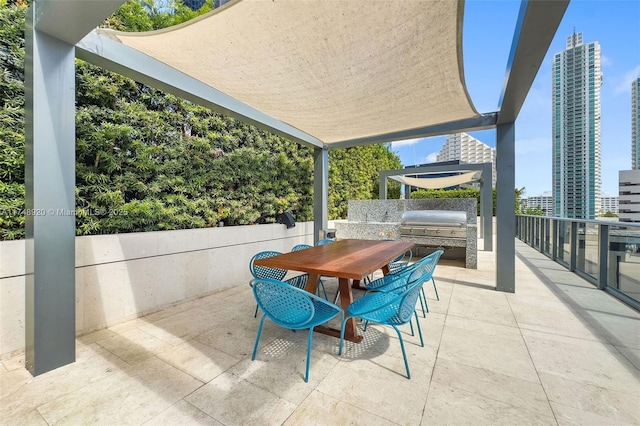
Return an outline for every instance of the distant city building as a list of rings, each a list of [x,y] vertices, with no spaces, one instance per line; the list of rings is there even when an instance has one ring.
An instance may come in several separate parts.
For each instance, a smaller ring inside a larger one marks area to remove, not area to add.
[[[619,196],[601,195],[601,214],[610,213],[619,214]]]
[[[631,119],[632,125],[632,169],[635,170],[640,169],[640,131],[639,127],[640,123],[640,78],[636,78],[632,83]]]
[[[495,188],[496,182],[496,153],[495,149],[488,146],[477,139],[465,133],[457,133],[449,136],[437,156],[437,161],[440,162],[458,160],[462,163],[473,164],[488,163],[492,163],[492,187]]]
[[[527,208],[534,209],[540,207],[543,211],[545,216],[554,216],[554,200],[551,191],[545,191],[541,195],[524,198],[522,201],[523,206]]]
[[[600,211],[601,183],[600,118],[600,89],[602,81],[600,46],[597,42],[583,44],[582,33],[575,33],[567,38],[566,50],[555,54],[552,67],[552,112],[553,169],[552,173],[554,208],[556,216],[571,218],[596,219]]]
[[[635,170],[619,171],[619,222],[640,222],[640,169]]]

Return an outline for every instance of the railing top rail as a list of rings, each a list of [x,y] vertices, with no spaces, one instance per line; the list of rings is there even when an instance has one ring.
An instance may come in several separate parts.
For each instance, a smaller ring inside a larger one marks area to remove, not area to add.
[[[556,220],[565,222],[588,223],[601,225],[620,226],[638,228],[640,229],[640,223],[628,222],[611,221],[597,220],[588,219],[566,218],[551,216],[529,215],[520,214],[516,214],[517,217],[525,217],[547,219]]]

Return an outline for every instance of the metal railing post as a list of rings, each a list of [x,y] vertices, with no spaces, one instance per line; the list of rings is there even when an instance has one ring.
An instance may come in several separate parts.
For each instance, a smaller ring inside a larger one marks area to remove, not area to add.
[[[599,224],[598,230],[599,250],[599,267],[598,288],[602,290],[606,288],[608,284],[608,270],[609,232],[609,224]]]
[[[553,230],[553,235],[552,240],[551,242],[552,246],[551,250],[552,258],[555,262],[557,259],[558,254],[559,236],[559,221],[556,219],[551,219],[551,226]]]
[[[578,227],[578,223],[574,221],[569,222],[571,226],[570,247],[570,255],[569,270],[573,272],[576,270],[577,264],[577,256],[578,248],[577,241]]]

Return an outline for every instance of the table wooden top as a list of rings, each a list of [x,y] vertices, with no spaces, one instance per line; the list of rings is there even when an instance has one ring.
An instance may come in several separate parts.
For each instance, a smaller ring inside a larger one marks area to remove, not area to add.
[[[331,243],[294,252],[286,253],[276,256],[255,261],[256,265],[306,272],[307,273],[359,280],[388,264],[395,258],[413,248],[415,244],[411,242],[398,241],[345,239]]]

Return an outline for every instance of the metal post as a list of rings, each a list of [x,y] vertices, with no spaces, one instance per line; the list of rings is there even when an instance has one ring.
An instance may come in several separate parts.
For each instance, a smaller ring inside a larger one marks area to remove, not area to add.
[[[577,264],[577,258],[578,244],[577,246],[578,223],[574,221],[570,222],[571,227],[570,244],[570,255],[569,270],[573,272],[576,270]]]
[[[26,367],[34,376],[75,361],[75,97],[75,46],[43,33],[35,28],[38,4],[34,4],[28,10],[26,28],[25,87],[25,144],[26,242],[25,337]]]
[[[511,122],[497,125],[496,138],[497,198],[496,216],[497,228],[496,275],[496,287],[497,291],[515,292],[515,123]]]
[[[386,200],[388,196],[388,175],[383,171],[382,170],[379,174],[379,199],[384,200]]]
[[[326,148],[314,148],[314,242],[318,241],[321,230],[326,230],[328,226],[328,149]]]
[[[608,257],[609,249],[609,225],[605,224],[600,224],[598,229],[599,233],[599,265],[598,288],[601,289],[605,289],[608,284],[608,263],[609,255]]]
[[[545,242],[546,234],[546,220],[542,218],[539,218],[539,236],[540,234],[539,243],[540,241],[539,248],[539,252],[544,253]]]
[[[555,219],[551,219],[551,227],[553,231],[551,244],[552,244],[551,250],[552,258],[555,262],[557,260],[559,240],[559,221]]]
[[[483,235],[484,247],[485,251],[493,251],[493,231],[492,227],[493,219],[493,199],[492,176],[492,163],[485,163],[482,171],[481,190],[480,198],[481,204],[480,208],[481,218],[481,235]]]

